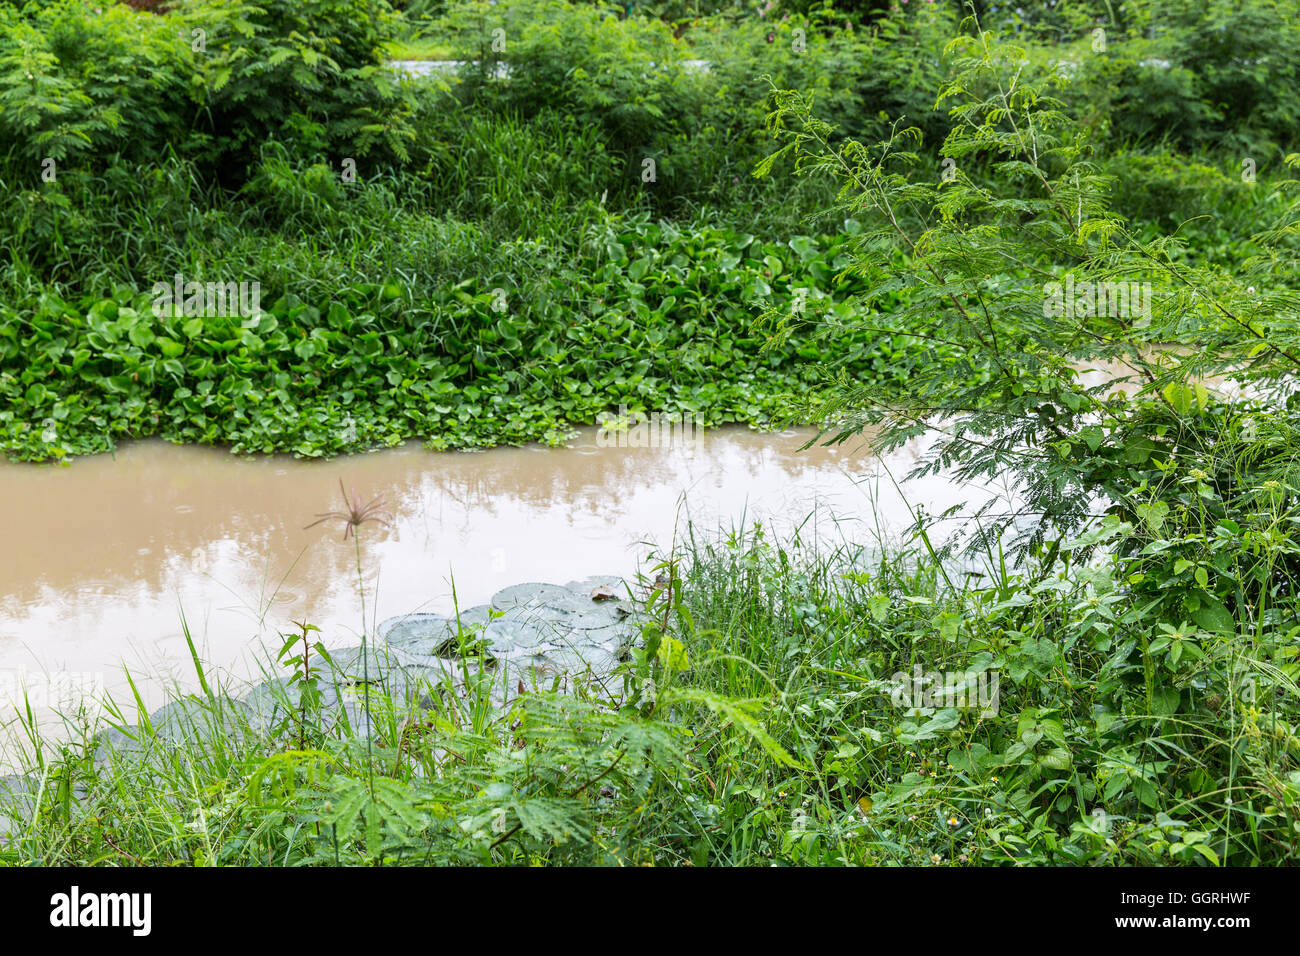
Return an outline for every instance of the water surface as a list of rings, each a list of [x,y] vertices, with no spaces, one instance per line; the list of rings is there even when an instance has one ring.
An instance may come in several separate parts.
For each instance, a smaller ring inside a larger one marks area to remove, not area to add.
[[[298,619],[318,625],[327,646],[356,645],[363,621],[354,547],[337,519],[308,529],[318,514],[342,507],[339,480],[362,501],[382,496],[393,521],[363,525],[360,542],[367,625],[402,612],[453,610],[453,584],[461,608],[484,602],[505,585],[533,581],[561,583],[599,573],[635,574],[652,552],[668,548],[690,521],[707,530],[761,520],[784,531],[803,521],[805,538],[866,540],[903,529],[911,519],[889,475],[901,479],[917,456],[915,447],[883,462],[873,458],[863,440],[799,451],[814,433],[807,429],[765,434],[738,427],[703,432],[695,442],[664,448],[599,447],[594,429],[585,430],[568,448],[502,448],[480,453],[434,452],[416,444],[321,463],[284,457],[238,458],[222,450],[149,441],[126,444],[115,454],[75,460],[70,466],[0,464],[0,493],[9,504],[0,567],[0,694],[20,681],[54,695],[53,682],[101,676],[118,698],[126,691],[122,666],[141,678],[146,703],[158,705],[169,682],[191,690],[197,685],[181,625],[182,611],[203,659],[219,674],[254,676],[270,645]],[[907,499],[934,511],[965,501],[968,491],[943,480],[908,485]]]

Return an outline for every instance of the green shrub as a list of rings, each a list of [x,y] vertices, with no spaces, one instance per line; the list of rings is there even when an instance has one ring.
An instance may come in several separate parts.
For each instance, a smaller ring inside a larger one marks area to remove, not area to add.
[[[761,128],[773,87],[806,89],[818,95],[819,111],[852,135],[884,135],[883,112],[904,112],[908,121],[922,125],[937,143],[947,128],[947,119],[934,111],[931,88],[941,71],[944,28],[952,19],[936,8],[904,25],[901,20],[886,21],[879,33],[845,30],[800,17],[778,22],[718,17],[698,20],[679,38],[664,24],[617,18],[608,8],[548,0],[529,0],[504,9],[485,3],[461,5],[435,28],[451,36],[458,56],[480,64],[465,73],[457,96],[475,111],[487,110],[529,117],[553,109],[599,131],[607,154],[623,166],[609,189],[611,197],[644,202],[663,213],[680,214],[690,205],[725,205],[736,200],[759,202],[748,173],[771,147]],[[654,162],[653,186],[641,179],[648,159]],[[501,30],[502,51],[493,51],[493,30]],[[707,70],[687,67],[687,60],[706,60]],[[776,205],[782,200],[770,192],[761,201]]]
[[[1108,35],[1106,49],[1085,57],[1080,82],[1089,109],[1103,116],[1113,143],[1153,146],[1163,143],[1184,150],[1222,149],[1240,156],[1253,156],[1259,165],[1300,146],[1300,23],[1291,4],[1269,0],[1247,0],[1241,3],[1224,0],[1178,0],[1138,19],[1132,33]]]
[[[1171,61],[1196,76],[1198,96],[1217,121],[1211,133],[1218,145],[1258,156],[1275,143],[1284,154],[1300,147],[1300,20],[1295,5],[1287,0],[1208,0],[1177,0],[1161,14],[1169,19],[1168,34]]]
[[[7,16],[0,38],[0,125],[16,175],[35,182],[44,159],[101,170],[115,162],[137,162],[172,150],[238,182],[267,140],[282,137],[300,151],[389,162],[405,158],[412,134],[408,124],[410,105],[398,78],[382,64],[381,44],[393,34],[397,20],[385,0],[269,0],[258,5],[217,0],[179,0],[166,15],[132,11],[127,5],[109,4],[99,11],[74,0],[62,0],[50,6]]]
[[[180,0],[168,17],[205,49],[195,56],[197,91],[211,144],[205,158],[236,179],[268,139],[284,138],[309,155],[330,152],[334,159],[368,157],[384,162],[406,159],[412,134],[408,124],[411,105],[397,77],[383,65],[382,44],[394,36],[397,18],[386,0],[264,0],[258,5],[220,0]]]
[[[21,182],[38,183],[44,159],[53,159],[58,167],[81,164],[98,170],[115,161],[135,161],[155,154],[169,142],[182,142],[195,113],[189,95],[193,63],[175,32],[159,17],[135,13],[126,6],[108,4],[101,14],[74,0],[60,0],[29,13],[26,20],[9,13],[0,30],[0,141],[7,145],[4,158]]]
[[[656,21],[619,20],[609,8],[572,4],[550,0],[525,0],[502,7],[484,3],[467,3],[455,9],[446,26],[457,36],[459,56],[477,62],[478,68],[465,73],[465,94],[474,102],[510,110],[526,116],[545,110],[560,110],[573,116],[582,124],[599,128],[609,150],[631,161],[656,150],[671,136],[693,128],[704,96],[702,86],[680,63],[684,51],[667,26]],[[508,77],[495,76],[498,62],[509,69]],[[498,31],[503,50],[493,51],[494,31]],[[639,164],[626,175],[640,174]]]
[[[1111,203],[1113,208],[1131,220],[1153,223],[1170,232],[1195,217],[1210,217],[1214,223],[1239,236],[1249,234],[1258,223],[1258,205],[1268,189],[1242,180],[1239,169],[1230,174],[1211,166],[1166,154],[1146,154],[1129,151],[1119,151],[1106,158],[1102,168],[1114,178]]]

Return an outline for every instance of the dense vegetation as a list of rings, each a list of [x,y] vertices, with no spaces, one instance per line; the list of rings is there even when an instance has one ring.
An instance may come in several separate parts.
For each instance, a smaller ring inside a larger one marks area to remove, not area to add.
[[[502,714],[450,693],[414,724],[377,694],[380,739],[368,747],[335,721],[306,720],[304,675],[292,719],[269,736],[238,724],[219,688],[204,688],[192,734],[142,737],[97,770],[91,731],[29,755],[40,799],[18,805],[3,859],[47,862],[1048,863],[1279,864],[1300,851],[1300,651],[1296,364],[1300,25],[1291,8],[1275,2],[1058,2],[964,19],[953,3],[770,4],[712,11],[666,1],[623,15],[596,5],[524,0],[507,4],[178,0],[165,14],[70,3],[0,10],[0,226],[10,255],[0,274],[0,442],[14,459],[55,460],[144,435],[314,456],[419,437],[443,448],[563,438],[608,407],[701,412],[710,423],[796,420],[825,426],[828,441],[880,426],[882,448],[943,426],[922,469],[1020,476],[1025,505],[1014,521],[980,514],[943,541],[922,514],[907,541],[828,551],[813,540],[770,541],[753,529],[695,539],[672,555],[621,705],[539,689]],[[153,310],[154,284],[258,280],[265,309],[247,317]],[[997,711],[899,698],[898,672],[997,673]],[[1150,309],[1099,309],[1098,295],[1056,303],[1068,275],[1071,288],[1148,285]],[[413,52],[472,62],[462,73],[402,79],[383,60]],[[1084,385],[1080,368],[1132,368],[1129,389]]]

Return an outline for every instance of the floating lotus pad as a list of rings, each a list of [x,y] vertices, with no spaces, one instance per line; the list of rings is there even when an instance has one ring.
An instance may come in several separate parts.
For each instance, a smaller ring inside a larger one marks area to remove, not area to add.
[[[463,687],[466,679],[491,678],[496,687],[491,695],[502,705],[518,684],[548,683],[555,675],[576,680],[600,679],[612,673],[629,647],[638,639],[641,615],[622,598],[628,587],[619,576],[595,576],[561,586],[550,584],[519,584],[494,594],[491,603],[463,610],[457,619],[431,613],[414,613],[388,619],[378,627],[379,647],[330,650],[333,668],[314,658],[312,671],[318,675],[325,732],[342,711],[355,731],[365,732],[362,698],[365,682],[398,700],[430,707],[428,687],[449,678],[452,685]],[[166,705],[150,717],[159,741],[177,743],[203,736],[194,731],[215,722],[237,737],[245,720],[253,729],[266,729],[288,718],[301,704],[301,685],[280,677],[254,686],[241,700],[215,714],[204,701],[189,699]],[[140,729],[131,726],[127,734],[112,728],[96,734],[96,764],[104,764],[110,750],[141,750]],[[479,629],[491,655],[456,657],[457,648],[449,647],[465,629]],[[12,790],[22,778],[0,778],[0,785]],[[494,669],[500,659],[505,671]]]
[[[216,707],[198,698],[186,698],[165,705],[154,712],[149,719],[157,739],[177,743],[187,743],[202,738],[217,729],[230,738],[239,738],[243,733],[243,726],[250,714],[249,706],[238,700],[220,700]]]
[[[549,584],[527,583],[508,587],[496,593],[491,600],[491,606],[498,610],[506,610],[521,606],[533,607],[577,596],[576,592],[562,586]]]
[[[541,583],[518,584],[504,589],[492,597],[490,605],[461,615],[461,627],[483,624],[482,637],[492,657],[518,666],[564,672],[606,673],[616,668],[619,657],[637,639],[639,617],[622,597],[629,592],[623,578],[608,574],[575,581],[566,586]],[[403,660],[431,665],[449,656],[448,642],[456,639],[456,623],[438,614],[409,614],[383,622],[378,635]]]
[[[348,724],[358,732],[365,728],[364,699],[367,683],[362,673],[368,668],[368,685],[374,694],[383,693],[397,701],[413,703],[426,696],[426,684],[440,675],[422,673],[422,668],[405,666],[383,649],[368,648],[364,661],[359,646],[330,651],[335,668],[331,670],[324,668],[318,672],[321,712],[319,716],[321,730],[332,731],[341,711],[346,713]],[[248,709],[250,725],[266,729],[287,719],[291,721],[301,704],[301,685],[285,679],[275,679],[256,685],[243,699]]]
[[[243,698],[250,711],[250,725],[264,732],[286,721],[293,722],[295,716],[300,716],[301,688],[299,684],[291,684],[285,679],[277,679],[258,684]],[[348,723],[354,728],[362,728],[364,717],[356,712],[347,701],[341,701],[337,686],[323,679],[318,687],[321,694],[321,708],[319,713],[311,715],[313,728],[325,733],[331,733],[339,722],[340,708],[348,710]]]
[[[484,626],[489,622],[492,612],[487,604],[461,611],[458,619],[427,613],[415,613],[386,620],[379,626],[378,637],[403,661],[424,664],[432,664],[439,660],[455,659],[461,656],[457,643],[459,632]]]
[[[372,684],[384,684],[391,674],[399,672],[398,662],[385,646],[367,648],[363,659],[362,648],[358,646],[333,650],[329,651],[330,663],[326,668],[323,660],[314,665],[313,670],[320,670],[323,675],[327,669],[334,678],[341,678],[344,684],[359,684],[368,682]]]
[[[565,587],[570,590],[590,598],[593,591],[603,588],[607,588],[613,591],[617,598],[621,600],[628,596],[628,588],[625,580],[615,574],[608,576],[594,576],[575,581],[568,582]]]

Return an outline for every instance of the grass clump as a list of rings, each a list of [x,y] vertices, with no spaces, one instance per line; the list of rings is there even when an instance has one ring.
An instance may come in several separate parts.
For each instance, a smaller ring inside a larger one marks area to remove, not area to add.
[[[269,706],[235,702],[223,687],[192,697],[163,721],[131,728],[115,706],[116,748],[86,733],[61,746],[36,743],[25,752],[26,781],[37,793],[2,803],[11,828],[0,852],[8,862],[283,865],[464,863],[730,865],[1274,864],[1295,858],[1300,810],[1294,597],[1246,638],[1189,625],[1170,629],[1126,583],[1133,563],[1116,550],[1100,561],[1084,561],[1091,540],[1071,543],[1062,566],[1012,571],[992,551],[966,584],[953,584],[928,550],[774,537],[758,526],[721,536],[687,537],[647,601],[642,644],[605,691],[533,685],[505,705],[492,692],[495,672],[402,686],[370,676],[371,740],[361,734],[362,687],[310,694],[336,677],[273,682]],[[1157,667],[1160,691],[1152,707],[1144,667]]]

